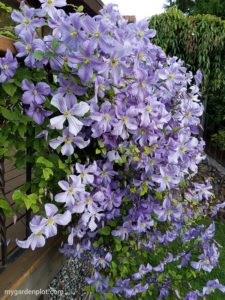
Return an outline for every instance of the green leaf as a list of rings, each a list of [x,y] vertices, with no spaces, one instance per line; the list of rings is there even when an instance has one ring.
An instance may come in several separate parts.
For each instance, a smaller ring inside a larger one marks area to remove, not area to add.
[[[39,197],[35,194],[31,194],[29,195],[23,195],[23,200],[25,205],[27,209],[29,209],[34,205],[36,205],[38,198]]]
[[[148,190],[148,186],[146,182],[144,182],[141,187],[140,196],[145,196],[143,195],[147,194]]]
[[[8,203],[6,199],[2,198],[0,198],[0,208],[3,210],[4,214],[8,216],[13,214],[13,212],[12,208],[9,203]]]
[[[12,112],[4,107],[1,107],[1,113],[4,118],[8,120],[13,121],[14,119]]]
[[[111,228],[108,226],[106,226],[100,230],[100,234],[101,234],[105,236],[106,236],[110,235],[111,231]]]
[[[41,164],[48,168],[53,168],[54,166],[54,164],[52,162],[41,156],[35,161],[39,164]]]
[[[54,175],[53,170],[49,168],[44,168],[43,171],[43,175],[45,180],[49,180],[50,177]]]
[[[17,86],[13,83],[2,83],[2,87],[3,89],[8,95],[12,97],[15,93],[17,89]]]
[[[95,154],[100,154],[101,152],[101,150],[100,149],[96,149]]]
[[[77,7],[76,12],[83,12],[84,10],[84,6],[83,5],[79,5],[81,6]]]

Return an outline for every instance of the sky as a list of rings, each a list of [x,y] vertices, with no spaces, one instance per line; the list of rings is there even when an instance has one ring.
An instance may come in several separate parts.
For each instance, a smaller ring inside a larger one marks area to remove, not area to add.
[[[111,3],[118,4],[120,12],[124,15],[135,15],[138,21],[144,18],[149,17],[153,15],[162,13],[163,11],[163,6],[166,1],[164,0],[101,0],[106,4]]]

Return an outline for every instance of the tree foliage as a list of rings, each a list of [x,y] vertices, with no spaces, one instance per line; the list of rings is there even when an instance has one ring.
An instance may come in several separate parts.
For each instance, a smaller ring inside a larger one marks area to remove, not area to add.
[[[192,15],[201,14],[210,14],[218,16],[224,19],[225,17],[225,0],[207,0],[209,1],[201,0],[195,0],[197,1],[189,0],[169,0],[165,6],[167,9],[172,7],[173,6],[177,6],[177,8],[184,12]]]

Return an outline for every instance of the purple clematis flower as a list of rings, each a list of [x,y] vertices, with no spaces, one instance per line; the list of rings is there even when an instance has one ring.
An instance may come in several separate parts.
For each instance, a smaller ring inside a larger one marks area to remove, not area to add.
[[[214,279],[216,280],[209,280],[206,285],[203,289],[203,296],[208,295],[214,292],[216,290],[214,289],[218,289],[223,293],[225,293],[225,286],[221,284],[220,284],[218,279]]]
[[[57,225],[61,225],[66,226],[71,220],[71,213],[68,211],[66,211],[62,214],[57,214],[58,210],[58,209],[54,204],[48,203],[49,204],[45,204],[45,210],[47,218],[43,218],[41,222],[41,226],[44,225],[44,233],[47,238],[55,236],[57,233]]]
[[[1,57],[0,60],[0,83],[2,83],[6,81],[8,79],[12,77],[13,77],[18,66],[17,60],[13,57],[12,53],[8,48],[5,57]]]
[[[99,221],[103,218],[104,214],[102,211],[102,208],[94,207],[90,206],[89,209],[89,211],[84,212],[84,214],[82,216],[82,220],[85,226],[87,226],[91,231],[95,231],[97,228]]]
[[[76,51],[79,44],[79,42],[83,42],[85,39],[85,33],[82,29],[81,31],[81,16],[82,18],[84,17],[82,13],[73,13],[75,14],[70,14],[69,18],[66,19],[65,22],[62,22],[61,30],[62,32],[62,36],[61,40],[66,44],[68,44],[72,46],[73,47],[73,51]]]
[[[100,184],[102,183],[106,185],[107,184],[111,182],[113,177],[117,174],[117,172],[113,170],[113,166],[110,162],[106,162],[102,167],[102,171],[100,168],[96,171],[97,179],[97,183]]]
[[[158,191],[163,191],[167,189],[170,189],[176,185],[180,182],[180,178],[176,176],[177,170],[177,168],[175,167],[167,168],[161,167],[159,168],[160,174],[160,176],[157,175],[153,175],[152,178],[153,181],[158,183],[160,184],[160,188],[159,186]]]
[[[91,263],[96,267],[105,268],[109,266],[109,264],[112,260],[112,256],[110,252],[109,252],[104,256],[106,257],[94,256]]]
[[[76,136],[81,130],[83,126],[83,123],[74,116],[78,116],[80,117],[85,115],[89,110],[89,106],[87,103],[83,102],[77,103],[73,103],[69,97],[68,99],[68,96],[63,97],[59,94],[56,94],[52,99],[51,104],[57,108],[62,114],[62,115],[54,117],[50,120],[51,126],[56,129],[63,129],[63,125],[66,120],[68,121],[69,127],[69,132],[74,135]]]
[[[45,23],[44,19],[41,18],[36,16],[36,9],[28,7],[27,5],[23,5],[21,11],[22,9],[22,14],[20,11],[14,10],[11,15],[11,18],[16,22],[20,24],[15,27],[15,31],[19,36],[23,36],[24,34],[28,34],[32,35],[35,32],[36,28],[42,27]]]
[[[145,232],[149,229],[154,225],[154,221],[152,219],[148,218],[146,218],[142,215],[140,216],[139,216],[137,221],[137,225],[135,226],[134,227],[135,230],[140,233]]]
[[[70,133],[68,128],[67,128],[63,130],[63,135],[62,137],[60,136],[55,139],[50,140],[49,145],[54,149],[58,148],[63,142],[64,144],[61,148],[61,153],[64,155],[69,156],[73,154],[74,153],[74,149],[76,146],[80,149],[82,149],[88,146],[90,142],[90,140],[85,141],[82,136],[79,135],[75,136],[74,135]]]
[[[195,190],[198,196],[198,198],[200,201],[204,199],[208,200],[213,194],[210,190],[212,190],[212,185],[210,183],[204,184],[194,183]]]
[[[144,265],[140,265],[139,270],[138,272],[133,274],[132,277],[135,280],[141,280],[143,276],[147,274],[148,273],[152,272],[152,266],[149,264],[147,264],[146,268]]]
[[[77,72],[79,76],[83,81],[87,81],[91,80],[93,73],[94,75],[94,70],[98,71],[102,71],[104,68],[105,63],[95,58],[94,53],[94,48],[93,44],[89,39],[82,44],[81,52],[76,52],[72,54],[69,58],[68,65],[73,68],[78,70],[78,72]],[[77,66],[80,65],[79,67]]]
[[[85,191],[85,185],[81,182],[81,178],[80,176],[70,175],[69,178],[69,182],[67,181],[59,181],[58,184],[63,191],[55,196],[55,201],[58,202],[62,203],[66,203],[66,207],[67,206],[70,204],[75,204],[75,200],[79,200],[79,197],[80,193],[84,193]]]
[[[192,291],[187,294],[184,298],[184,300],[197,300],[203,295],[197,290],[193,291]]]
[[[126,298],[128,298],[135,297],[137,294],[142,293],[146,291],[147,291],[147,290],[149,286],[147,282],[144,286],[140,283],[131,288],[125,288],[124,291]]]
[[[124,223],[123,226],[118,227],[118,229],[117,230],[113,230],[112,233],[113,236],[118,236],[121,240],[125,240],[127,237],[128,239],[128,237],[130,230],[130,221],[129,223],[128,221]]]
[[[16,240],[17,245],[22,248],[27,248],[31,247],[32,251],[33,250],[36,248],[42,247],[45,245],[44,228],[44,224],[41,224],[42,220],[43,219],[39,216],[34,216],[30,223],[31,234],[28,238],[28,239],[24,241]]]
[[[22,38],[23,39],[22,43],[21,41],[18,41],[14,44],[16,49],[17,49],[17,57],[26,57],[24,61],[26,66],[31,67],[35,66],[40,67],[47,63],[47,59],[41,59],[41,60],[37,62],[35,58],[34,53],[35,51],[39,51],[44,53],[45,49],[45,45],[43,40],[39,39],[34,39],[34,38],[31,34],[25,33]]]
[[[59,77],[59,82],[60,86],[58,89],[58,93],[63,95],[67,97],[67,99],[71,98],[70,101],[76,103],[77,101],[77,99],[75,95],[81,96],[85,94],[86,92],[86,88],[76,84],[72,76],[71,76],[67,79],[64,78],[62,74],[60,74]]]
[[[82,177],[82,181],[85,185],[88,184],[92,184],[94,181],[94,175],[97,170],[97,165],[95,161],[94,163],[86,167],[85,165],[81,165],[80,163],[76,163],[76,170],[79,175],[80,173],[81,179]]]
[[[158,216],[158,220],[164,222],[167,220],[171,221],[172,220],[177,220],[181,217],[182,211],[182,205],[181,203],[177,204],[177,206],[172,205],[171,201],[169,199],[165,199],[163,202],[163,203],[162,207],[155,208],[154,211]]]
[[[31,104],[34,102],[37,104],[43,104],[45,101],[45,96],[49,95],[51,91],[49,85],[43,82],[39,82],[36,86],[32,83],[31,83],[26,79],[22,81],[22,88],[25,92],[23,93],[22,100],[24,104]]]
[[[90,285],[94,285],[96,289],[97,292],[101,293],[107,289],[109,284],[109,278],[104,278],[96,271],[95,270],[94,277],[95,278],[86,278],[87,283]]]
[[[96,121],[93,125],[92,128],[92,132],[93,132],[92,136],[94,137],[98,137],[102,135],[102,134],[106,132],[110,132],[114,122],[116,121],[114,115],[115,114],[114,110],[111,109],[112,105],[107,101],[102,104],[99,112],[95,111],[92,111],[90,117],[90,119]]]
[[[41,5],[43,12],[44,12],[49,15],[49,16],[53,18],[54,14],[56,10],[56,7],[63,7],[67,5],[66,0],[38,0],[43,4]]]
[[[203,253],[197,258],[201,259],[197,262],[193,261],[191,261],[191,265],[194,269],[199,270],[203,269],[204,271],[211,272],[213,268],[217,265],[218,261],[219,254],[217,250],[217,248],[215,244],[210,245],[208,242],[206,242],[203,247]]]
[[[115,121],[113,125],[114,127],[112,133],[113,135],[118,136],[125,140],[126,139],[129,137],[129,132],[131,133],[137,130],[138,126],[137,119],[136,121],[135,117],[137,113],[135,108],[134,110],[134,107],[131,107],[127,109],[120,107],[116,107],[116,115],[117,119]]]
[[[43,124],[44,121],[46,117],[48,117],[53,114],[52,113],[51,111],[47,111],[40,105],[33,102],[30,106],[28,110],[26,110],[26,112],[27,116],[31,117],[36,123],[40,125]]]

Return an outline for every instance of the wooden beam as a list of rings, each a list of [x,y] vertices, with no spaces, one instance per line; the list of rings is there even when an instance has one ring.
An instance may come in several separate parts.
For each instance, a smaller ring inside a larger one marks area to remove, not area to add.
[[[15,54],[16,52],[16,50],[14,46],[14,40],[11,39],[3,36],[0,36],[0,52],[4,53],[8,50],[6,49],[10,49],[12,52],[13,53]]]

